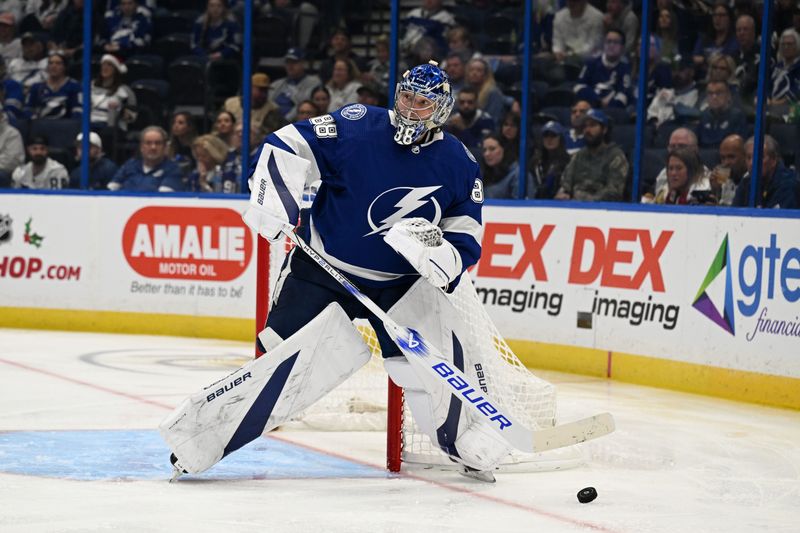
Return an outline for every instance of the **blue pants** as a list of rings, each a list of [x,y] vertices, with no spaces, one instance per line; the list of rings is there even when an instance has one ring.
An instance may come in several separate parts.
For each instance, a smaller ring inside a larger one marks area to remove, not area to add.
[[[375,330],[384,358],[403,355],[383,326],[382,322],[373,316],[362,304],[301,250],[295,248],[284,261],[283,271],[290,264],[291,270],[284,280],[276,301],[270,309],[266,325],[274,330],[281,338],[286,339],[308,323],[327,307],[332,302],[337,302],[351,319],[366,318]],[[416,280],[412,279],[407,283],[385,288],[358,287],[359,289],[382,309],[388,311],[406,292]],[[265,351],[259,341],[259,350]]]

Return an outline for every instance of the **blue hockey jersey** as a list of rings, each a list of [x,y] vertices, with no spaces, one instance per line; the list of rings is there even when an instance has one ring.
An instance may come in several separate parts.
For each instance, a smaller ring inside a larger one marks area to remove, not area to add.
[[[281,180],[305,179],[307,185],[322,180],[311,208],[308,238],[312,246],[333,265],[367,286],[380,287],[405,283],[418,274],[404,258],[384,242],[383,236],[394,223],[405,218],[422,217],[442,228],[445,237],[459,252],[464,270],[476,263],[480,255],[480,242],[482,233],[481,210],[483,191],[478,164],[463,144],[450,134],[438,132],[422,145],[402,146],[394,142],[393,112],[383,108],[352,104],[330,114],[289,125],[268,136],[262,149],[271,157],[276,150],[284,150],[311,162],[308,176],[280,176]],[[273,161],[269,169],[271,175],[279,170]],[[259,165],[260,152],[251,174]]]

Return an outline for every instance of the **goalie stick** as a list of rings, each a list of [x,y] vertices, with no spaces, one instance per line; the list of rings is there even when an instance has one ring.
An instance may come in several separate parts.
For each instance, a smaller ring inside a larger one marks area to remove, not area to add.
[[[319,255],[315,250],[296,235],[289,225],[280,230],[297,246],[338,282],[380,320],[411,365],[444,383],[445,387],[478,415],[484,418],[495,431],[515,448],[523,452],[536,453],[580,443],[609,434],[616,428],[611,413],[602,413],[582,419],[548,428],[532,430],[515,421],[513,417],[486,393],[482,393],[480,388],[471,383],[470,379],[456,367],[437,354],[441,352],[429,343],[415,330],[399,325],[384,311],[368,297],[361,292],[351,281]]]

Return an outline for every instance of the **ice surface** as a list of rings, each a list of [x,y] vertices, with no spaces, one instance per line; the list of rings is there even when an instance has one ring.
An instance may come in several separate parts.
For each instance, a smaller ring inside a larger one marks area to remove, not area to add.
[[[593,531],[636,532],[796,532],[800,523],[800,413],[563,374],[542,373],[559,386],[559,416],[564,421],[607,410],[615,414],[618,430],[610,436],[581,446],[588,464],[571,470],[531,473],[498,473],[496,485],[471,481],[454,472],[416,468],[396,476],[384,471],[384,433],[278,431],[229,456],[205,474],[185,477],[170,485],[169,453],[155,429],[161,419],[186,396],[248,360],[253,347],[244,343],[163,337],[32,331],[0,330],[0,532],[186,531],[267,532],[410,532],[433,531],[534,532]],[[600,496],[590,504],[579,504],[575,494],[587,485],[596,487]]]

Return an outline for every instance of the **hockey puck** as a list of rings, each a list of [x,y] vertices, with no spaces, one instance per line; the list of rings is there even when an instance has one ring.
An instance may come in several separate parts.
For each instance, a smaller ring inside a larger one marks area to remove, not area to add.
[[[598,495],[596,489],[593,487],[588,487],[581,490],[577,493],[577,498],[580,503],[589,503],[596,499],[597,495]]]

